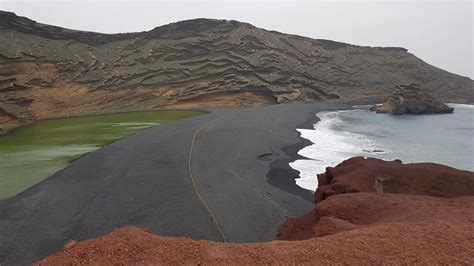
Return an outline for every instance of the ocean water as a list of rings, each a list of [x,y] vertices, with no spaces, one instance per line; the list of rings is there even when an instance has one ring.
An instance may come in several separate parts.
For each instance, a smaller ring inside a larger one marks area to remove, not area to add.
[[[307,158],[291,162],[290,166],[300,172],[300,177],[296,181],[299,186],[314,191],[317,187],[317,180],[316,175],[324,172],[327,166],[334,166],[346,159],[355,156],[374,157],[388,160],[401,159],[404,163],[425,162],[433,162],[443,164],[460,169],[474,171],[474,105],[448,104],[456,109],[453,114],[428,115],[413,116],[409,115],[397,116],[386,114],[377,114],[366,109],[361,109],[316,113],[321,120],[314,125],[314,129],[297,129],[303,138],[310,140],[313,144],[300,150],[299,154]]]

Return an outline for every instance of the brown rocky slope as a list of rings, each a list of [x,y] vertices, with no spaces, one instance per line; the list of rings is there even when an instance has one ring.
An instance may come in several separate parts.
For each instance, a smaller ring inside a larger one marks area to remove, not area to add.
[[[280,263],[317,264],[321,263],[342,264],[418,263],[429,264],[474,264],[474,234],[474,173],[435,164],[406,164],[357,157],[346,161],[319,176],[321,185],[317,192],[317,204],[315,210],[304,217],[289,219],[280,229],[279,239],[307,239],[296,241],[275,241],[257,244],[227,244],[181,238],[160,237],[140,228],[128,227],[118,229],[105,236],[77,243],[69,243],[64,250],[39,262],[40,265],[75,264],[166,264],[174,263],[205,264],[243,264]],[[349,190],[339,190],[345,186]]]
[[[471,79],[452,74],[427,64],[403,48],[389,47],[366,47],[319,39],[313,39],[261,29],[246,23],[224,20],[198,19],[174,23],[142,32],[122,34],[106,34],[78,31],[42,24],[9,12],[0,11],[0,125],[13,125],[41,118],[88,111],[169,108],[186,108],[198,106],[248,106],[277,103],[337,99],[360,101],[382,100],[390,93],[387,89],[399,84],[416,83],[435,97],[446,102],[474,102],[474,84]]]

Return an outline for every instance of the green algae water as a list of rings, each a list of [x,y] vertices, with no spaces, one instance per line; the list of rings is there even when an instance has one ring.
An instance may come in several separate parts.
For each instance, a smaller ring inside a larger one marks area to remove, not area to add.
[[[148,112],[135,112],[70,118],[38,121],[35,125],[17,130],[8,135],[0,137],[0,200],[13,196],[38,183],[59,170],[64,168],[74,160],[87,153],[95,150],[119,139],[150,127],[177,120],[201,114],[201,112],[183,111],[152,111]]]

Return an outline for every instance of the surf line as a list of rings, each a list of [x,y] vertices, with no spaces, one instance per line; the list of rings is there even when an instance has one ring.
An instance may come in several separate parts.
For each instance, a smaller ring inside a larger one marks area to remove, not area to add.
[[[236,112],[216,118],[208,122],[200,127],[194,132],[191,143],[189,152],[188,163],[188,173],[192,183],[194,191],[197,197],[208,213],[216,226],[216,227],[219,232],[224,243],[228,242],[223,231],[215,216],[210,208],[206,203],[199,191],[196,184],[195,177],[192,172],[192,167],[191,167],[193,151],[194,146],[197,137],[200,132],[207,127],[212,124],[218,121],[225,119],[242,112],[246,110],[243,110]]]

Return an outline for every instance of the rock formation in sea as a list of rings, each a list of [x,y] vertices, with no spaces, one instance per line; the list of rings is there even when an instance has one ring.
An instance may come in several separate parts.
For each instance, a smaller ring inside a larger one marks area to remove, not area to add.
[[[315,209],[303,217],[291,218],[280,227],[278,239],[299,241],[275,241],[253,244],[234,244],[192,240],[187,238],[160,237],[145,229],[130,227],[118,229],[104,236],[80,242],[70,241],[66,243],[63,250],[40,261],[39,265],[86,264],[271,264],[384,264],[388,263],[403,264],[461,264],[472,265],[474,261],[472,254],[474,234],[474,173],[432,163],[412,164],[403,164],[399,161],[388,162],[377,159],[357,157],[345,161],[335,167],[329,167],[324,174],[318,176],[320,184],[316,192]]]
[[[371,110],[380,113],[390,113],[395,115],[410,114],[429,114],[452,113],[454,109],[437,100],[427,93],[420,91],[418,85],[414,84],[402,85],[395,87],[393,94],[386,98],[383,104],[372,107]]]
[[[4,124],[16,124],[40,118],[72,114],[86,110],[118,110],[168,108],[188,108],[204,106],[250,106],[279,103],[321,101],[336,99],[358,102],[368,102],[381,101],[391,93],[387,89],[399,84],[420,83],[421,89],[444,101],[463,103],[474,102],[474,83],[471,79],[450,73],[427,64],[403,48],[358,46],[334,41],[309,38],[262,29],[249,24],[236,21],[205,19],[188,20],[157,27],[149,31],[121,34],[105,34],[73,30],[44,24],[0,10],[0,104],[0,128]]]

